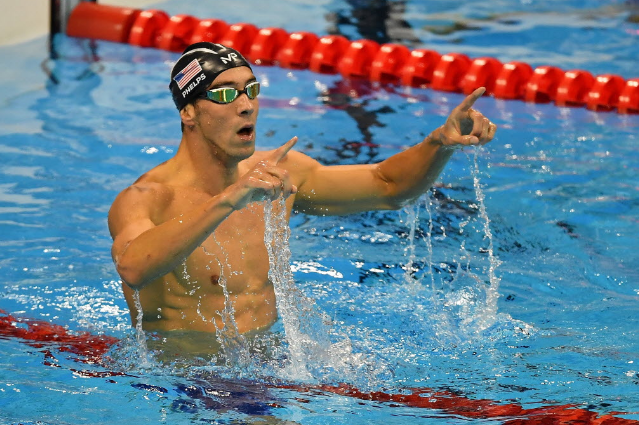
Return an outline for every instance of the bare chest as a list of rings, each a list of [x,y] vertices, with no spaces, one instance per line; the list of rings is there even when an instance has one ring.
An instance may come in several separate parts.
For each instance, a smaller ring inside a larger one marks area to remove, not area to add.
[[[239,211],[235,211],[220,224],[208,238],[189,255],[186,259],[173,273],[178,283],[190,295],[223,295],[224,287],[231,296],[248,295],[262,292],[269,285],[268,278],[269,261],[264,241],[264,204],[254,203]],[[177,195],[162,220],[179,219],[186,212],[207,201],[209,197],[205,194],[184,192]]]

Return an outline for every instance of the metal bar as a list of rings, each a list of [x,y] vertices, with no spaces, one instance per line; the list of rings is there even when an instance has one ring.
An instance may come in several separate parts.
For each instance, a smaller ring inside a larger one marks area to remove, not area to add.
[[[69,16],[71,12],[80,1],[89,1],[96,2],[96,0],[50,0],[50,35],[52,36],[56,34],[65,32]]]

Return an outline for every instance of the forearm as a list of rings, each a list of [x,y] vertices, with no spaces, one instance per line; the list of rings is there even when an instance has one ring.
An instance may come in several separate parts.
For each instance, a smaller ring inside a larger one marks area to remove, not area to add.
[[[123,280],[132,288],[139,289],[156,279],[169,273],[178,267],[218,226],[225,219],[234,211],[234,204],[226,194],[222,193],[199,205],[189,212],[167,221],[144,232],[128,243],[116,259],[116,268]]]
[[[406,150],[392,156],[378,164],[379,173],[382,179],[387,182],[387,192],[386,196],[396,204],[401,205],[417,198],[432,187],[455,150],[441,144],[439,134],[441,127],[435,130],[420,143]]]

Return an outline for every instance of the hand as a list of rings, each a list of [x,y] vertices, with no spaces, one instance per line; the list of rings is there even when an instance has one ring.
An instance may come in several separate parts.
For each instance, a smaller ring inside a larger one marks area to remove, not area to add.
[[[433,138],[435,143],[448,147],[455,148],[473,145],[484,145],[493,139],[497,128],[491,121],[478,111],[472,108],[474,102],[484,94],[486,88],[482,87],[477,89],[463,100],[451,113],[443,126],[433,133]]]
[[[297,142],[297,137],[294,137],[278,148],[272,151],[265,159],[261,161],[245,174],[233,185],[228,188],[235,193],[234,209],[240,209],[252,202],[257,202],[268,199],[275,200],[281,195],[285,198],[297,192],[297,187],[291,183],[287,170],[278,166],[279,163]]]

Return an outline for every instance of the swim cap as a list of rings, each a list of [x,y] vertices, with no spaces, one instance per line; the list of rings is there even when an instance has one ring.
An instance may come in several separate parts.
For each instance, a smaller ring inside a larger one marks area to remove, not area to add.
[[[236,50],[219,44],[208,42],[199,42],[188,46],[173,67],[171,73],[171,81],[169,85],[175,105],[179,111],[204,92],[218,75],[228,69],[244,66],[251,68],[247,60]]]

